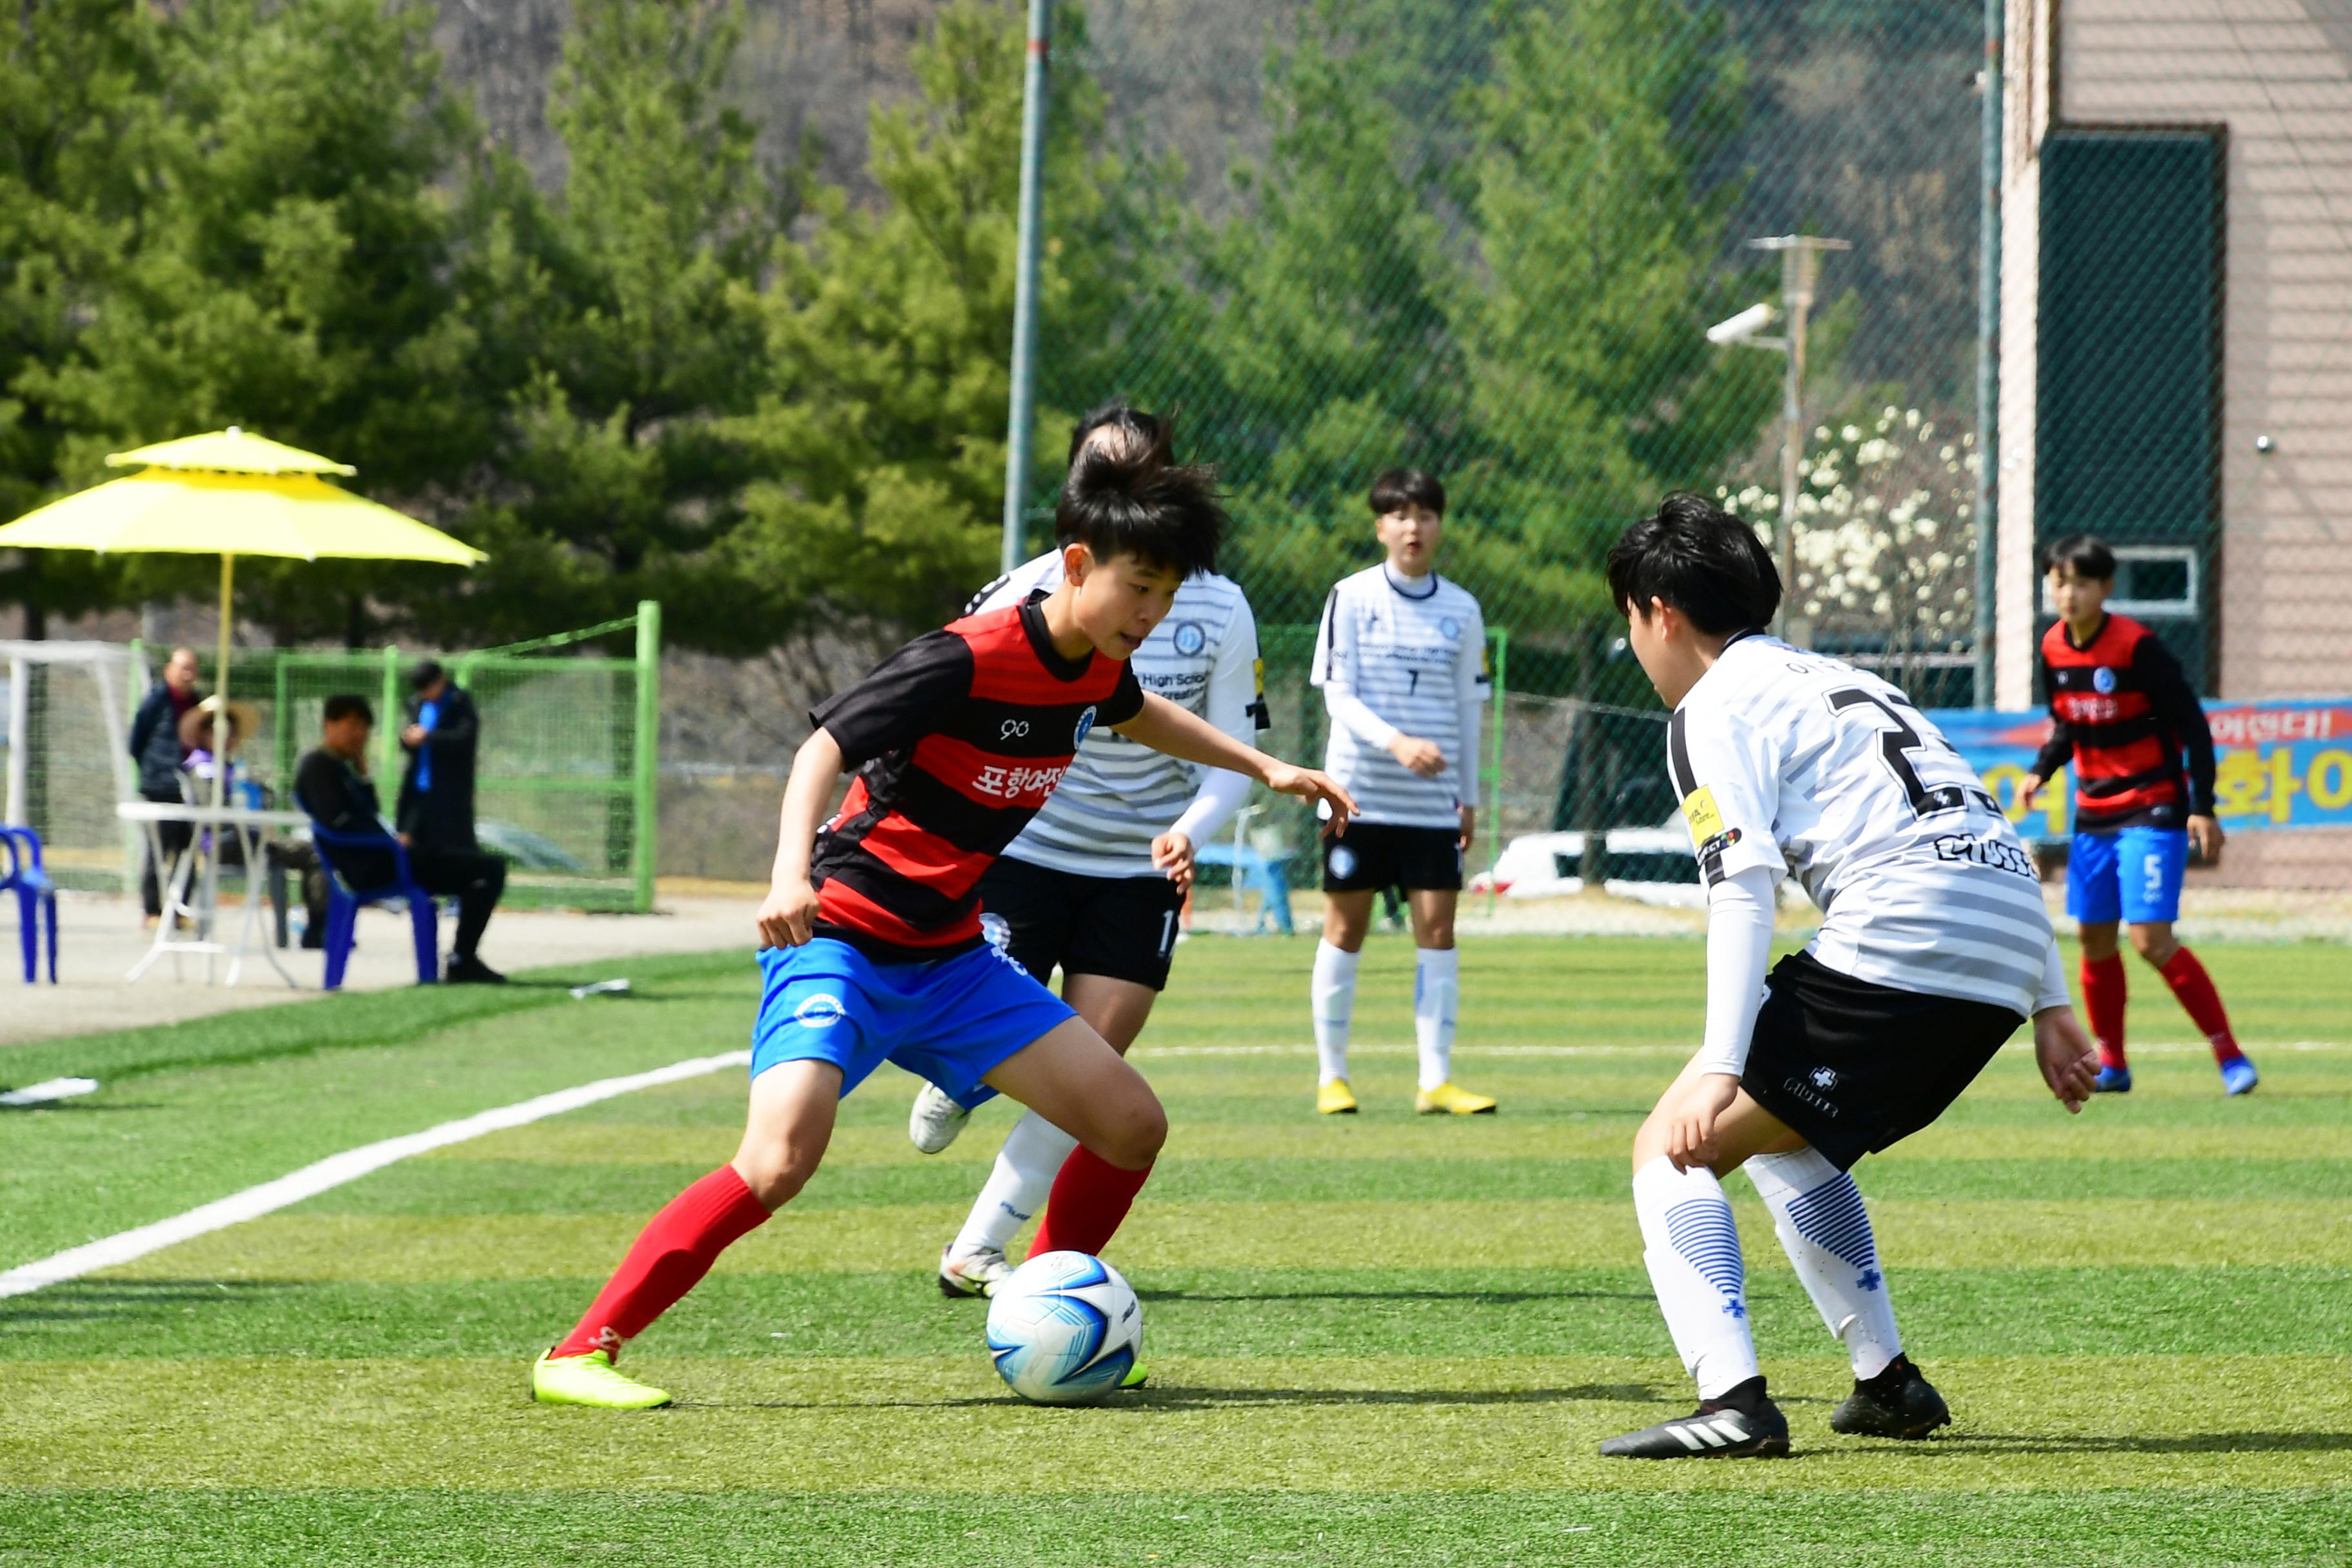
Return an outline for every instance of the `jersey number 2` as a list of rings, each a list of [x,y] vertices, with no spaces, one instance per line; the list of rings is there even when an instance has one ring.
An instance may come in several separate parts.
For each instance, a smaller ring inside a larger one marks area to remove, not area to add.
[[[1830,693],[1829,700],[1833,710],[1841,711],[1864,704],[1875,709],[1894,728],[1882,731],[1882,756],[1886,766],[1904,791],[1912,810],[1919,816],[1962,808],[1967,804],[1969,790],[1956,784],[1931,787],[1924,784],[1908,753],[1926,749],[1930,743],[1908,724],[1895,707],[1874,694],[1860,689],[1845,689]]]

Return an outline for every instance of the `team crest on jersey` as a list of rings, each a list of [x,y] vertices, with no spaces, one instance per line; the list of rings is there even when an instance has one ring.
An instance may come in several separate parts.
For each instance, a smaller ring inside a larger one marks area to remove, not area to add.
[[[793,1016],[802,1026],[809,1028],[827,1028],[841,1023],[845,1016],[845,1009],[840,998],[830,994],[820,993],[807,997],[795,1007]]]
[[[1180,656],[1190,658],[1198,656],[1206,646],[1206,634],[1202,626],[1195,621],[1180,623],[1174,629],[1172,639],[1174,647]]]
[[[2093,673],[2092,683],[2095,689],[2103,694],[2112,693],[2116,688],[2116,677],[2113,668],[2106,667],[2096,667]]]
[[[1080,714],[1076,726],[1073,740],[1073,750],[1082,746],[1096,721],[1097,710],[1095,706],[1089,705]]]

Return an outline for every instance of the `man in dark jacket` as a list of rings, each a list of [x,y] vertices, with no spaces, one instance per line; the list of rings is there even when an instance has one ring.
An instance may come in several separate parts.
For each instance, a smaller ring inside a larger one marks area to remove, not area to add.
[[[334,848],[323,852],[351,886],[364,889],[394,879],[396,863],[390,846],[396,840],[408,846],[411,872],[427,891],[458,899],[459,915],[453,952],[442,977],[449,983],[502,983],[505,977],[484,963],[476,951],[504,887],[506,865],[499,857],[419,844],[408,831],[395,833],[382,818],[379,795],[364,770],[374,715],[365,697],[338,694],[325,702],[321,746],[302,757],[294,781],[297,800],[317,825],[333,833],[383,837],[384,850]],[[324,931],[325,910],[314,906],[310,917],[314,929]]]
[[[438,661],[425,658],[410,670],[411,692],[399,741],[409,756],[398,795],[395,818],[401,831],[417,847],[468,854],[478,852],[474,818],[478,714],[469,695],[454,685]]]
[[[173,648],[158,679],[143,699],[133,720],[127,750],[138,768],[138,788],[143,800],[182,805],[181,772],[187,757],[180,738],[182,718],[196,706],[197,660],[192,648]],[[188,823],[168,822],[155,825],[142,885],[143,909],[150,921],[160,918],[162,867],[158,865],[157,848],[164,858],[177,855],[190,843],[192,828]]]

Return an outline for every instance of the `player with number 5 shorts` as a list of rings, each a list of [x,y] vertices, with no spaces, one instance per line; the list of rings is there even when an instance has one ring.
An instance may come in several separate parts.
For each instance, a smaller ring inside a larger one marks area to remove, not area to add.
[[[1246,799],[1251,782],[1234,772],[1193,766],[1097,727],[1082,746],[1053,797],[980,880],[982,921],[992,941],[1042,984],[1060,969],[1064,1000],[1121,1054],[1139,1034],[1167,982],[1195,853]],[[1268,726],[1255,620],[1238,584],[1214,573],[1197,573],[1178,587],[1173,607],[1129,661],[1140,684],[1248,745]],[[1040,1208],[1076,1141],[1032,1110],[1011,1131],[960,1233],[940,1250],[937,1280],[945,1296],[984,1295],[1011,1270],[1005,1248]],[[961,1131],[983,1093],[962,1102],[929,1082],[919,1090],[909,1119],[910,1138],[927,1154],[945,1150]],[[1072,432],[1071,462],[1088,447],[1150,442],[1161,429],[1159,418],[1119,404],[1090,412]],[[1062,552],[1043,554],[983,589],[970,607],[978,614],[1051,591],[1063,580]]]
[[[1073,1133],[1077,1144],[1055,1177],[1039,1248],[1100,1253],[1125,1217],[1165,1141],[1166,1115],[1148,1084],[1068,1005],[984,940],[978,880],[1046,803],[1094,728],[1108,727],[1155,751],[1235,772],[1348,816],[1354,801],[1324,775],[1268,758],[1139,683],[1129,661],[1166,616],[1183,581],[1213,566],[1226,520],[1207,471],[1174,464],[1164,428],[1156,438],[1085,451],[1063,489],[1056,512],[1064,579],[1051,593],[961,620],[910,643],[816,710],[784,793],[771,889],[757,915],[763,995],[752,1031],[749,1112],[736,1157],[688,1187],[646,1226],[586,1313],[530,1370],[533,1396],[542,1402],[631,1410],[669,1403],[669,1394],[621,1373],[613,1363],[624,1346],[696,1285],[722,1252],[802,1191],[832,1138],[838,1101],[887,1059],[967,1101],[983,1086],[1010,1095]],[[824,819],[845,770],[856,775],[837,812]]]
[[[2020,788],[2027,810],[2044,781],[2062,766],[2074,768],[2074,811],[2067,877],[2067,911],[2079,921],[2084,1005],[2100,1051],[2099,1092],[2128,1092],[2133,1083],[2125,1047],[2126,975],[2117,941],[2119,924],[2127,926],[2134,949],[2161,975],[2210,1046],[2226,1095],[2240,1096],[2256,1088],[2260,1075],[2236,1042],[2219,993],[2196,955],[2174,938],[2182,879],[2192,847],[2208,865],[2219,858],[2223,837],[2215,812],[2216,763],[2211,734],[2200,703],[2174,658],[2149,627],[2104,608],[2116,576],[2115,553],[2100,540],[2084,534],[2059,542],[2049,552],[2046,582],[2060,616],[2042,638],[2040,661],[2053,721],[2051,734]]]
[[[1916,1440],[1950,1420],[1945,1403],[1905,1353],[1853,1165],[1934,1121],[2030,1016],[2043,1080],[2071,1111],[2091,1093],[2096,1055],[2073,1013],[2032,860],[1978,776],[1903,693],[1885,680],[1766,635],[1781,586],[1755,530],[1696,495],[1676,494],[1628,530],[1608,556],[1608,580],[1636,658],[1668,707],[1667,764],[1707,893],[1706,1008],[1702,1045],[1635,1135],[1632,1185],[1648,1270],[1676,1349],[1698,1385],[1696,1413],[1604,1442],[1602,1454],[1636,1458],[1767,1457],[1789,1452],[1789,1423],[1769,1398],[1749,1330],[1741,1243],[1721,1179],[1745,1167],[1800,1280],[1849,1357],[1856,1384],[1829,1419],[1838,1432]],[[1779,882],[1794,878],[1823,915],[1813,940],[1768,972]]]

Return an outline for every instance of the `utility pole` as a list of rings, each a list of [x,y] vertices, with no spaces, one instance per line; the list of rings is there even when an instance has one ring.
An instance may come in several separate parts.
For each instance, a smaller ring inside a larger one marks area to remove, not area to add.
[[[1993,708],[1998,577],[2000,339],[2003,162],[2005,0],[1983,0],[1984,60],[1980,105],[1979,231],[1977,384],[1977,470],[1972,517],[1977,542],[1974,604],[1972,705],[1979,710]]]
[[[1023,560],[1026,483],[1032,463],[1041,214],[1042,168],[1046,121],[1052,0],[1029,0],[1018,215],[1016,283],[1001,566],[1008,574]]]
[[[1780,515],[1775,535],[1777,565],[1784,591],[1773,628],[1774,635],[1785,635],[1789,622],[1789,603],[1796,586],[1794,545],[1804,434],[1804,418],[1801,397],[1809,315],[1815,301],[1822,253],[1852,249],[1849,241],[1810,236],[1789,235],[1749,240],[1749,247],[1780,253],[1782,270],[1782,310],[1787,324],[1786,335],[1780,344],[1785,353],[1783,418],[1785,427]]]

